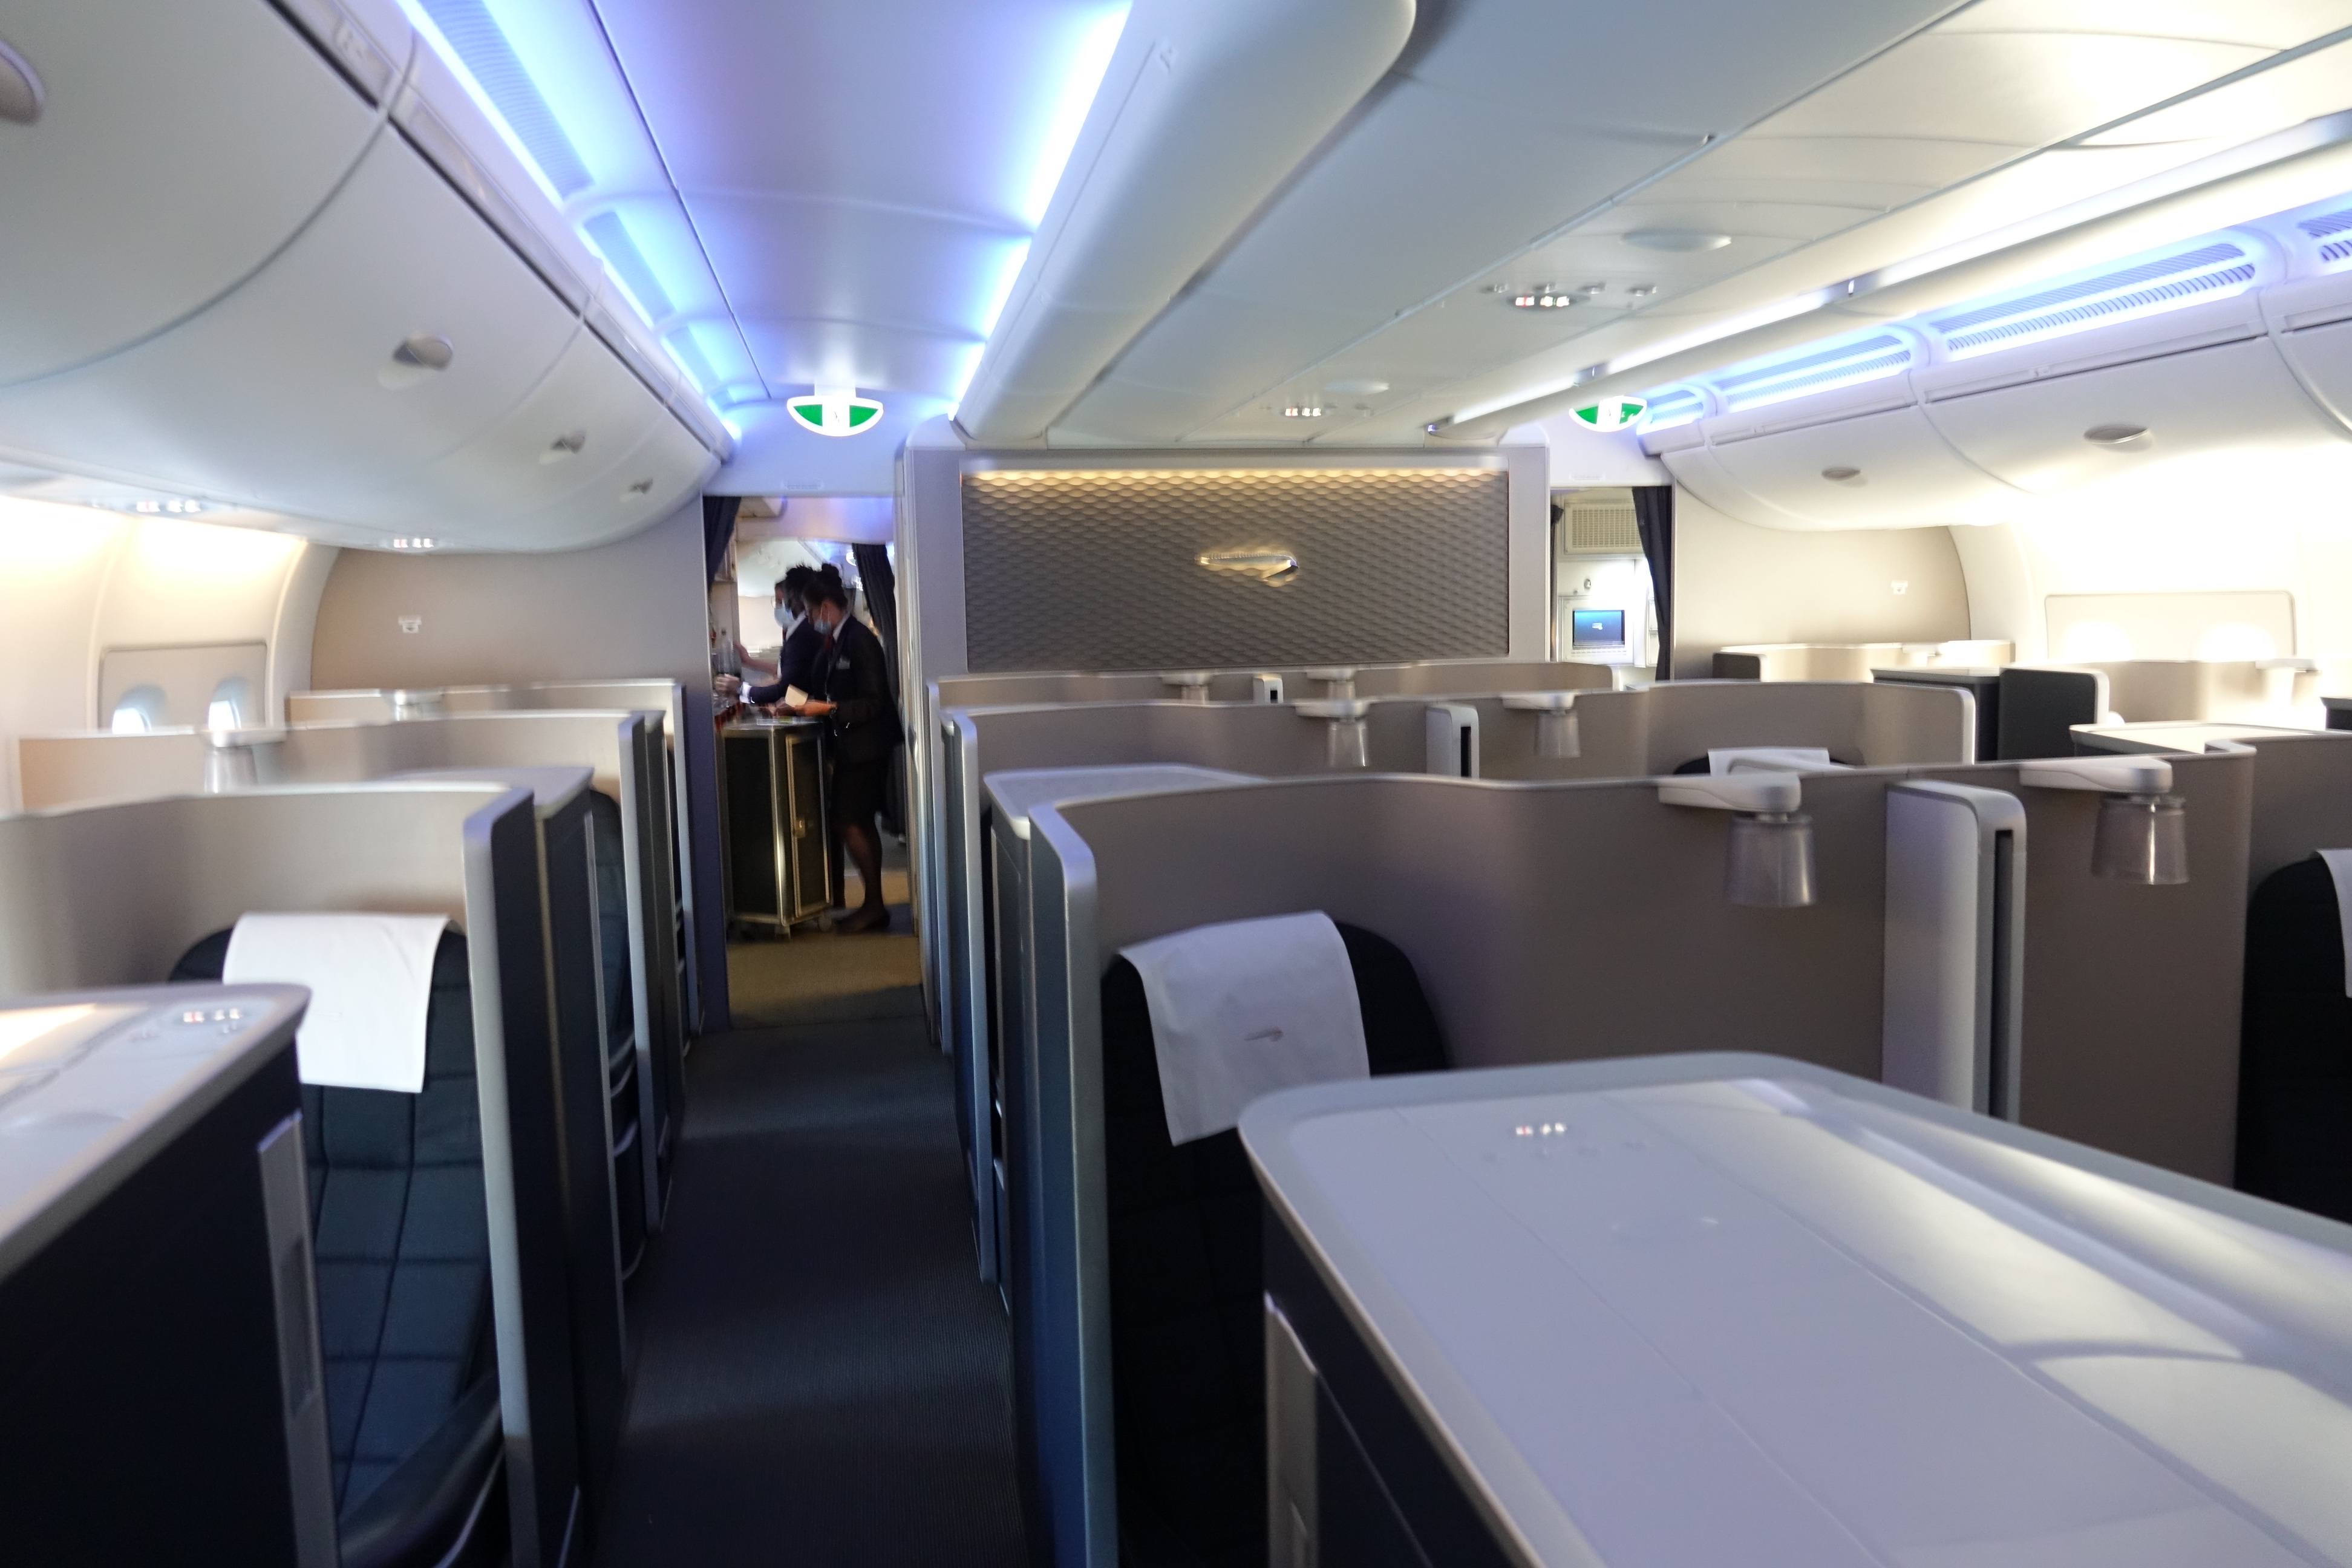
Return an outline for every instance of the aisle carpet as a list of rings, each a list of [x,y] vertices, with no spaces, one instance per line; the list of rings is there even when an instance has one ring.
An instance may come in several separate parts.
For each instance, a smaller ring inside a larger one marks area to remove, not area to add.
[[[765,978],[742,999],[772,1026],[705,1038],[689,1060],[690,1109],[669,1221],[630,1297],[639,1356],[625,1435],[595,1558],[604,1568],[725,1568],[792,1564],[1025,1564],[1012,1452],[1007,1326],[996,1292],[975,1277],[948,1061],[929,1044],[910,974],[912,939],[874,934],[740,948],[730,972]]]

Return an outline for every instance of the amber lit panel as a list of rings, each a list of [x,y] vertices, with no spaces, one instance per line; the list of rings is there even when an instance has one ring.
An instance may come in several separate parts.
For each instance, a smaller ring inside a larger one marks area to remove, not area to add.
[[[1310,663],[1361,663],[1506,656],[1507,646],[1508,491],[1503,469],[982,471],[961,479],[969,669],[974,671],[1165,669]]]

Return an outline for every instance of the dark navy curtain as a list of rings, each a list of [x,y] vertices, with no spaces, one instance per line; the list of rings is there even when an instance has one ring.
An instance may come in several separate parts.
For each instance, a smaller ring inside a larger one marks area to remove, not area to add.
[[[728,545],[732,536],[742,497],[707,496],[702,497],[707,582],[718,582]]]
[[[1633,487],[1632,490],[1639,535],[1651,574],[1657,618],[1658,649],[1654,678],[1660,681],[1673,679],[1673,654],[1675,622],[1675,538],[1672,485]]]
[[[868,609],[885,649],[892,687],[898,691],[902,713],[920,710],[920,705],[904,690],[900,672],[899,630],[894,572],[885,544],[853,544],[854,560]],[[885,827],[896,837],[906,837],[907,749],[903,747],[894,753],[882,816]]]

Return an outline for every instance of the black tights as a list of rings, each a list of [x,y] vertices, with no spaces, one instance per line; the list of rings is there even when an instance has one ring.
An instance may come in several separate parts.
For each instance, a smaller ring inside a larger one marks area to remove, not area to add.
[[[880,841],[871,819],[865,821],[844,821],[840,827],[845,849],[859,873],[865,891],[862,910],[882,910],[885,907],[882,881]]]

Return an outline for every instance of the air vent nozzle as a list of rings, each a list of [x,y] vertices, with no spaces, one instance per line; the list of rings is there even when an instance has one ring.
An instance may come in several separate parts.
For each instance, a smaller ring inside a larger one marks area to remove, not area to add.
[[[540,459],[542,464],[551,464],[565,460],[577,455],[584,449],[588,437],[584,429],[575,429],[561,434],[552,439]]]
[[[2111,450],[2125,450],[2146,447],[2152,443],[2152,435],[2146,426],[2122,424],[2109,424],[2093,426],[2084,432],[2083,438],[2091,445]]]
[[[378,383],[388,390],[401,390],[416,384],[446,369],[454,362],[454,348],[449,339],[437,333],[422,332],[410,336],[396,346],[378,374]]]

